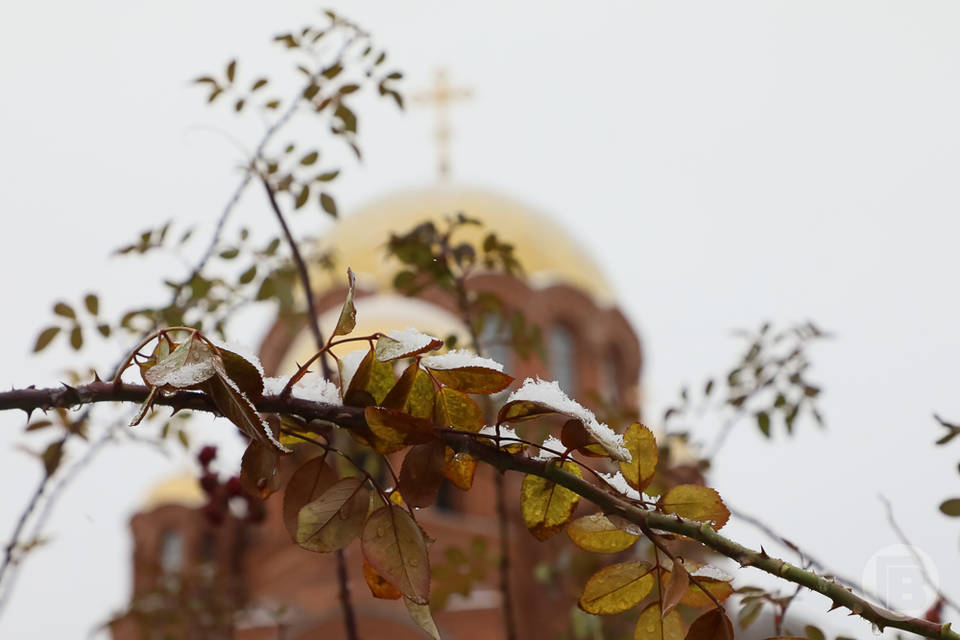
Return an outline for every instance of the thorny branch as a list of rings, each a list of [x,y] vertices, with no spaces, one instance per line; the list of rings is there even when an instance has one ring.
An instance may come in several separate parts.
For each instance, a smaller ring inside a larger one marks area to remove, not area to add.
[[[896,613],[874,604],[835,581],[772,556],[761,550],[750,549],[716,532],[710,525],[636,506],[627,499],[565,471],[553,461],[536,460],[501,450],[479,441],[470,434],[439,428],[437,434],[454,450],[468,454],[502,471],[514,471],[542,477],[570,490],[594,504],[605,514],[618,516],[636,525],[635,533],[642,533],[641,524],[652,530],[679,534],[698,541],[714,551],[732,559],[744,567],[753,567],[821,594],[830,600],[833,608],[843,607],[881,629],[895,628],[933,639],[960,640],[960,636],[950,626]],[[151,391],[147,386],[126,384],[116,387],[111,383],[99,381],[86,385],[53,389],[17,389],[0,393],[0,410],[19,409],[26,411],[99,402],[143,402]],[[368,429],[363,409],[331,405],[290,397],[266,396],[254,404],[259,412],[297,415],[307,420],[317,419],[348,429]],[[178,409],[191,409],[216,413],[213,401],[202,393],[186,391],[159,396],[156,403]]]

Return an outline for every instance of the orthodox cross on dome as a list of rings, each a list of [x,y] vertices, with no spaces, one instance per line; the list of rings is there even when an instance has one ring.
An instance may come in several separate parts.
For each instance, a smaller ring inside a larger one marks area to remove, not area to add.
[[[413,96],[415,103],[436,107],[436,123],[434,135],[437,151],[437,166],[439,181],[444,182],[450,179],[450,147],[451,131],[449,114],[450,104],[454,101],[461,101],[469,98],[473,95],[470,89],[452,87],[449,83],[446,70],[438,69],[436,73],[434,84],[430,90],[421,92]]]

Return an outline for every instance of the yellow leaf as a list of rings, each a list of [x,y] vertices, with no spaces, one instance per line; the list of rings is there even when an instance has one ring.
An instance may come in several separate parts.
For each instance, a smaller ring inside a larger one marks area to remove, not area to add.
[[[504,373],[483,366],[469,366],[451,369],[429,369],[434,377],[442,384],[464,393],[481,394],[492,394],[504,390],[513,381],[512,377]]]
[[[474,475],[478,463],[476,459],[467,454],[454,452],[450,447],[446,447],[445,452],[445,459],[444,476],[455,486],[462,490],[467,491],[472,487]]]
[[[720,529],[728,520],[730,513],[715,490],[697,485],[678,485],[667,491],[660,499],[658,505],[664,512],[678,515],[685,518],[702,522],[711,522],[715,529]]]
[[[440,426],[449,426],[459,430],[475,433],[483,428],[485,422],[482,411],[477,403],[471,398],[465,394],[447,387],[442,387],[436,394],[434,419]]]
[[[649,594],[654,584],[654,580],[650,565],[644,562],[633,561],[608,566],[595,573],[588,581],[579,600],[579,606],[588,613],[599,615],[610,615],[625,611],[635,606]]]
[[[682,620],[678,612],[674,611],[669,612],[666,616],[662,617],[660,606],[655,602],[643,610],[638,619],[634,633],[634,640],[684,640],[684,633]]]
[[[533,535],[540,540],[544,540],[555,534],[570,520],[579,500],[579,495],[546,479],[532,475],[525,475],[521,489],[521,511],[524,522]],[[568,461],[561,464],[562,469],[577,476],[582,477],[581,471],[575,463]]]
[[[729,582],[712,578],[694,576],[694,579],[710,592],[718,601],[723,602],[735,591]],[[691,581],[679,603],[696,608],[707,608],[714,607],[715,603],[703,592],[703,590]]]
[[[597,553],[615,553],[625,550],[634,544],[639,537],[626,532],[614,525],[605,515],[598,513],[582,517],[575,520],[568,525],[566,530],[569,537],[576,545],[585,550]]]
[[[632,458],[630,462],[620,462],[619,466],[622,473],[629,483],[641,492],[648,486],[654,477],[658,459],[658,449],[656,441],[651,431],[641,423],[632,423],[624,434],[624,445],[629,451]]]
[[[376,438],[371,444],[380,454],[386,454],[398,451],[409,445],[426,443],[434,439],[433,424],[429,420],[413,417],[402,411],[372,407],[367,407],[364,413],[369,429]]]
[[[366,560],[363,560],[362,567],[364,577],[372,594],[376,598],[397,600],[402,597],[401,592],[380,575]]]

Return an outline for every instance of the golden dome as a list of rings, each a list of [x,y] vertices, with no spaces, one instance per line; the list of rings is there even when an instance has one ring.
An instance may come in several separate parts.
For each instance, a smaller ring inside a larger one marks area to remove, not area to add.
[[[515,245],[515,254],[534,287],[564,283],[591,294],[599,305],[608,306],[614,302],[612,287],[596,263],[557,222],[512,199],[480,189],[435,187],[405,191],[380,199],[339,221],[320,242],[321,250],[332,250],[338,266],[334,280],[329,275],[318,278],[318,284],[336,287],[343,286],[341,270],[349,266],[357,275],[359,285],[389,292],[400,263],[386,256],[384,246],[391,232],[402,233],[427,220],[441,223],[444,217],[461,212],[484,223],[483,227],[467,226],[456,232],[464,240],[479,244],[486,233],[492,229],[502,241]]]
[[[208,501],[196,477],[192,474],[184,472],[161,481],[151,489],[144,503],[142,511],[148,511],[161,506],[173,504],[193,508],[203,506]]]

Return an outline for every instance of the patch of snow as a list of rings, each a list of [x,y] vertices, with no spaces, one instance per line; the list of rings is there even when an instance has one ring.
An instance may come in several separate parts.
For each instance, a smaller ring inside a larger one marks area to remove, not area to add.
[[[353,377],[358,369],[360,364],[368,352],[367,350],[360,349],[351,352],[341,359],[341,371],[342,387],[345,393],[349,387]]]
[[[526,378],[521,387],[508,396],[507,403],[515,401],[527,401],[536,402],[547,406],[561,413],[577,418],[583,423],[586,430],[604,449],[613,459],[626,462],[631,461],[631,455],[624,445],[622,435],[617,434],[607,425],[598,421],[592,412],[567,396],[556,381],[545,381],[539,378]]]
[[[334,405],[341,405],[340,392],[336,384],[324,378],[319,374],[315,373],[311,374],[309,373],[294,385],[292,392],[293,396],[301,399]]]
[[[217,342],[213,342],[217,347],[225,349],[234,353],[240,356],[252,364],[257,369],[262,379],[265,374],[262,364],[259,359],[254,350],[246,345],[239,345],[221,344]]]
[[[178,388],[189,387],[207,380],[214,376],[216,372],[211,360],[202,360],[197,362],[182,365],[175,368],[167,367],[162,363],[147,370],[144,377],[151,386],[163,386],[168,385]]]
[[[726,582],[732,581],[733,577],[715,566],[709,565],[705,565],[690,574],[695,577],[704,577]]]
[[[598,472],[616,491],[630,499],[635,500],[643,500],[642,494],[629,485],[625,477],[619,471],[614,474],[607,474],[603,472]]]
[[[501,425],[500,428],[500,438],[512,438],[519,439],[519,436],[515,430],[509,426]],[[497,427],[488,425],[479,431],[479,435],[488,436],[495,439],[497,435]],[[512,444],[521,444],[514,441],[504,441],[501,446],[506,446]]]
[[[381,361],[387,361],[411,355],[423,351],[436,342],[435,348],[442,346],[442,341],[432,336],[422,333],[416,329],[409,327],[405,329],[396,329],[388,331],[383,335],[390,339],[386,341],[380,340],[377,345],[377,358]]]
[[[465,367],[481,367],[497,371],[502,372],[505,366],[491,359],[479,356],[467,350],[455,350],[444,354],[428,356],[421,359],[421,365],[427,368],[442,370],[453,369]]]
[[[549,435],[543,443],[542,448],[534,459],[544,461],[558,458],[567,449],[560,440],[553,435]]]
[[[264,395],[278,395],[284,388],[289,378],[275,377],[267,377],[263,379],[263,391]]]

